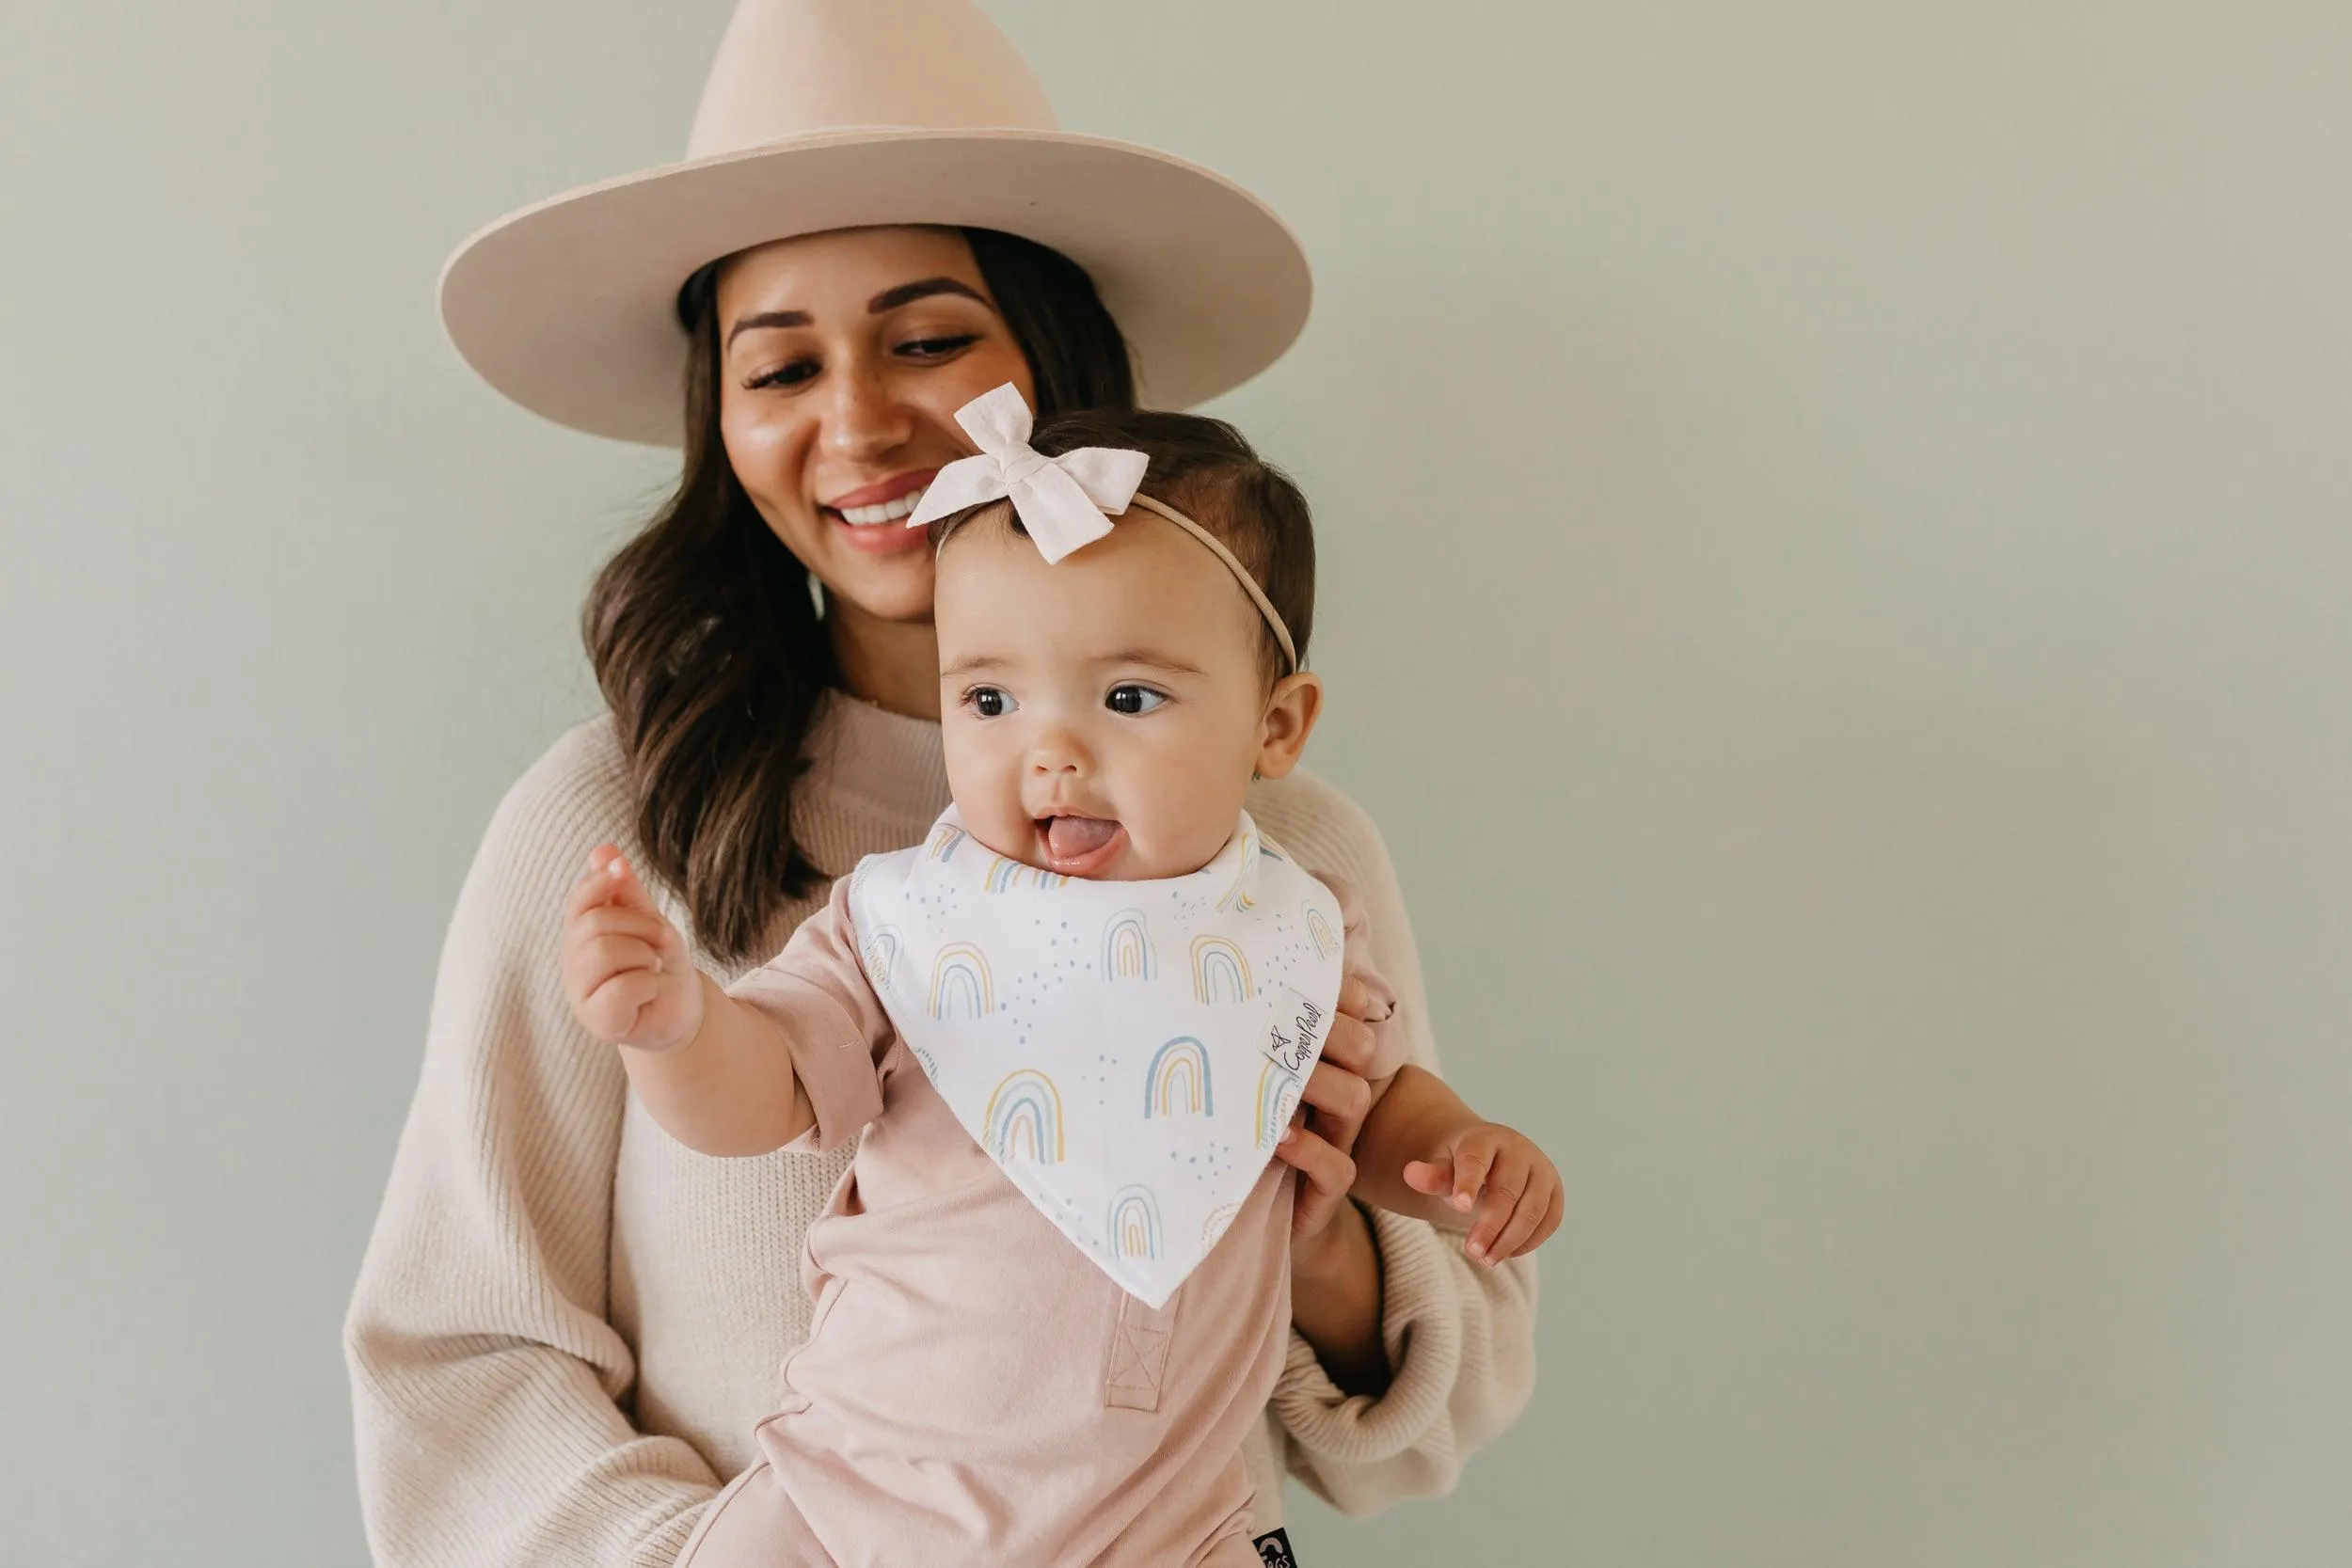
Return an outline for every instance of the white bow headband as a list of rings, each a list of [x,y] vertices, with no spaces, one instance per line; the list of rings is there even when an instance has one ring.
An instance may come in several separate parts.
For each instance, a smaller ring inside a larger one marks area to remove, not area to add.
[[[1146,452],[1123,449],[1081,448],[1050,458],[1029,447],[1033,415],[1016,387],[1009,382],[971,401],[955,414],[958,422],[981,451],[941,468],[905,525],[914,529],[993,500],[1008,499],[1045,561],[1050,564],[1112,531],[1112,515],[1138,505],[1181,527],[1218,557],[1256,606],[1284,653],[1289,673],[1299,668],[1293,637],[1262,588],[1224,544],[1181,512],[1137,491],[1150,463]]]

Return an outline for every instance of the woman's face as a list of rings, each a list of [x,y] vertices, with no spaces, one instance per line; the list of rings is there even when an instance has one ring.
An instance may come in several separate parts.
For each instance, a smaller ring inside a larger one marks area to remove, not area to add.
[[[952,229],[875,228],[834,231],[776,242],[738,255],[722,269],[717,291],[723,439],[735,474],[771,529],[824,585],[830,601],[890,622],[928,621],[932,610],[933,568],[925,532],[903,526],[936,470],[974,450],[952,416],[972,399],[1009,380],[1034,404],[1034,388],[1025,359],[999,315],[965,239]]]

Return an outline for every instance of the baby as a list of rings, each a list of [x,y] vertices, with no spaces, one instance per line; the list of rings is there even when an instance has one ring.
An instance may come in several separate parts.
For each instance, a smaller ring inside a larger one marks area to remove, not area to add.
[[[562,965],[582,1025],[620,1049],[634,1092],[672,1136],[707,1154],[827,1148],[862,1135],[851,1169],[809,1233],[803,1272],[815,1300],[810,1336],[781,1369],[781,1406],[757,1431],[761,1459],[711,1507],[680,1568],[940,1563],[1257,1565],[1243,1438],[1270,1398],[1288,1346],[1291,1173],[1275,1162],[1347,977],[1382,997],[1334,894],[1260,835],[1243,806],[1249,781],[1292,770],[1318,717],[1322,687],[1299,663],[1311,610],[1313,550],[1304,499],[1221,422],[1168,413],[1090,414],[1052,420],[1031,443],[1029,411],[1007,386],[959,413],[981,454],[943,469],[910,524],[933,528],[948,808],[924,847],[865,861],[772,961],[727,990],[703,974],[618,853],[603,847],[568,905]],[[1354,1196],[1401,1212],[1470,1220],[1471,1255],[1490,1264],[1539,1245],[1561,1218],[1558,1173],[1529,1139],[1477,1116],[1377,1031]]]

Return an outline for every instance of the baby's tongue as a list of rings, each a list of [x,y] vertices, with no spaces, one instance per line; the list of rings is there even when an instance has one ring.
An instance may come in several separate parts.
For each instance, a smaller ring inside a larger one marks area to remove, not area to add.
[[[1119,829],[1116,821],[1082,816],[1057,816],[1048,820],[1046,834],[1051,852],[1058,860],[1077,860],[1099,849],[1109,842]]]

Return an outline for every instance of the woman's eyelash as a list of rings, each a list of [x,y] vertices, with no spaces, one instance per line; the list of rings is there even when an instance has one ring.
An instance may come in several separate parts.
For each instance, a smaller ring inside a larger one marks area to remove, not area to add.
[[[799,360],[753,375],[742,384],[746,390],[755,390],[781,386],[797,385],[813,377],[820,368],[813,361]],[[898,352],[925,357],[937,357],[957,352],[977,341],[978,334],[965,333],[913,340],[900,345]]]
[[[787,376],[795,383],[805,380],[815,373],[816,367],[811,361],[803,360],[791,362],[754,375],[743,383],[746,389],[754,390],[787,384]]]

